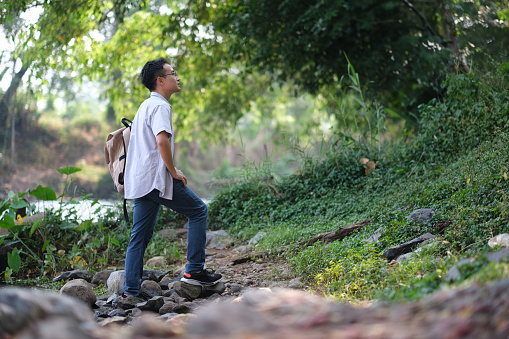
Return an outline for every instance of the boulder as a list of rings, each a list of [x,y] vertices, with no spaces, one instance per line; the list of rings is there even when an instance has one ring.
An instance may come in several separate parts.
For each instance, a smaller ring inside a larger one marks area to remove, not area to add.
[[[494,247],[498,245],[502,247],[509,247],[509,234],[507,233],[502,233],[504,234],[500,234],[492,238],[488,241],[488,245],[491,247]]]
[[[75,270],[71,271],[68,271],[61,274],[53,279],[54,283],[55,282],[63,280],[82,279],[90,282],[92,278],[92,273],[88,270]]]
[[[249,240],[248,245],[254,245],[258,243],[266,234],[266,232],[260,231],[254,237]]]
[[[229,247],[234,243],[233,239],[226,231],[222,230],[217,230],[219,231],[208,231],[206,234],[206,247],[208,248],[219,249],[223,249],[227,247]]]
[[[115,271],[110,274],[107,280],[107,284],[109,293],[110,295],[117,294],[115,295],[120,295],[124,293],[125,279],[125,271],[123,270],[118,270],[120,271]]]
[[[66,295],[60,295],[54,292],[16,288],[2,288],[0,292],[0,338],[7,338],[11,337],[22,338],[55,339],[75,338],[80,339],[88,339],[92,337],[91,331],[98,327],[90,308],[83,303]]]
[[[151,298],[155,297],[162,296],[162,291],[161,287],[157,282],[150,280],[146,280],[142,282],[140,290],[140,295],[145,296],[143,297]]]
[[[90,306],[94,305],[96,301],[96,296],[94,291],[90,283],[83,279],[73,279],[65,284],[60,290],[60,295],[67,295],[78,299],[82,301],[86,304]]]
[[[101,283],[103,284],[107,284],[107,281],[110,275],[113,271],[114,270],[104,270],[95,274],[92,278],[91,283],[95,285],[97,285]]]
[[[164,305],[164,297],[162,296],[156,296],[144,302],[143,302],[136,304],[137,308],[143,311],[149,311],[159,313],[159,309]]]
[[[413,211],[407,218],[414,221],[415,222],[423,223],[430,220],[435,214],[436,212],[432,209],[428,208],[424,208],[422,209],[418,209]]]
[[[167,265],[166,260],[167,259],[163,256],[157,256],[152,258],[151,258],[146,262],[146,266],[153,267],[160,267],[165,266]]]
[[[413,249],[423,242],[430,239],[434,239],[436,237],[429,233],[420,236],[407,242],[397,246],[392,247],[386,250],[383,254],[383,256],[390,260],[394,259],[403,254],[411,252]]]

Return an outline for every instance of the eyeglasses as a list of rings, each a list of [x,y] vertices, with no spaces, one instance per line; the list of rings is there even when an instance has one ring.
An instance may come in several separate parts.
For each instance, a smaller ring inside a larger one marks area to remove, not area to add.
[[[174,70],[170,73],[168,73],[164,75],[160,76],[161,77],[166,77],[168,75],[177,76],[176,70],[175,72]]]

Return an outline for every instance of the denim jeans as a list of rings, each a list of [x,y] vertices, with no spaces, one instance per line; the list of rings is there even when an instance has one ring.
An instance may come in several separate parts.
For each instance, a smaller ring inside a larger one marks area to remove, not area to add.
[[[173,179],[173,199],[171,200],[159,197],[159,191],[155,190],[143,197],[134,199],[134,211],[132,232],[126,255],[125,270],[126,277],[125,292],[134,295],[138,295],[140,289],[143,272],[143,257],[148,244],[152,236],[158,212],[161,204],[187,217],[189,221],[188,225],[187,256],[186,272],[198,272],[203,269],[205,260],[205,253],[207,218],[207,206],[203,201],[179,180]]]

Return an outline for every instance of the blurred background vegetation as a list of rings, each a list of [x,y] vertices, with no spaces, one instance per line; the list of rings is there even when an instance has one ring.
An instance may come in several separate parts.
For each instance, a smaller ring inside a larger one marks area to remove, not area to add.
[[[0,119],[4,128],[0,129],[0,193],[4,198],[10,190],[23,191],[40,183],[61,190],[62,181],[55,168],[69,165],[83,168],[75,177],[81,188],[99,198],[113,198],[114,192],[103,159],[103,143],[108,132],[120,126],[120,117],[133,117],[139,104],[149,95],[138,79],[140,69],[146,61],[162,56],[170,60],[181,78],[182,92],[172,98],[178,145],[176,151],[177,164],[191,177],[191,186],[204,198],[212,198],[220,188],[243,173],[236,170],[248,163],[257,164],[270,160],[281,177],[293,173],[302,161],[303,151],[308,156],[317,155],[335,132],[348,130],[366,111],[355,109],[357,92],[344,83],[350,59],[367,97],[389,110],[384,133],[391,136],[411,135],[419,131],[420,105],[442,97],[447,89],[443,82],[448,74],[460,72],[486,74],[508,59],[508,1],[374,1],[280,1],[224,0],[214,1],[120,0],[71,0],[63,2],[21,0],[0,3],[0,17],[2,40],[1,62]]]

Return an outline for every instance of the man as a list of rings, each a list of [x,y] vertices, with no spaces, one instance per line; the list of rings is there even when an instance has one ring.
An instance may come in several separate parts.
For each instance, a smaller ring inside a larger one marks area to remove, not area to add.
[[[174,134],[172,120],[172,108],[168,101],[171,95],[180,91],[180,79],[167,60],[160,58],[146,63],[141,72],[141,83],[151,91],[150,97],[142,103],[133,121],[125,171],[125,198],[134,200],[133,230],[126,254],[125,271],[126,275],[125,296],[139,296],[143,268],[143,259],[146,248],[152,236],[160,204],[188,217],[187,263],[182,281],[192,284],[205,286],[217,283],[222,276],[204,268],[207,219],[207,205],[187,187],[187,179],[181,171],[175,168],[173,159],[174,145]]]

